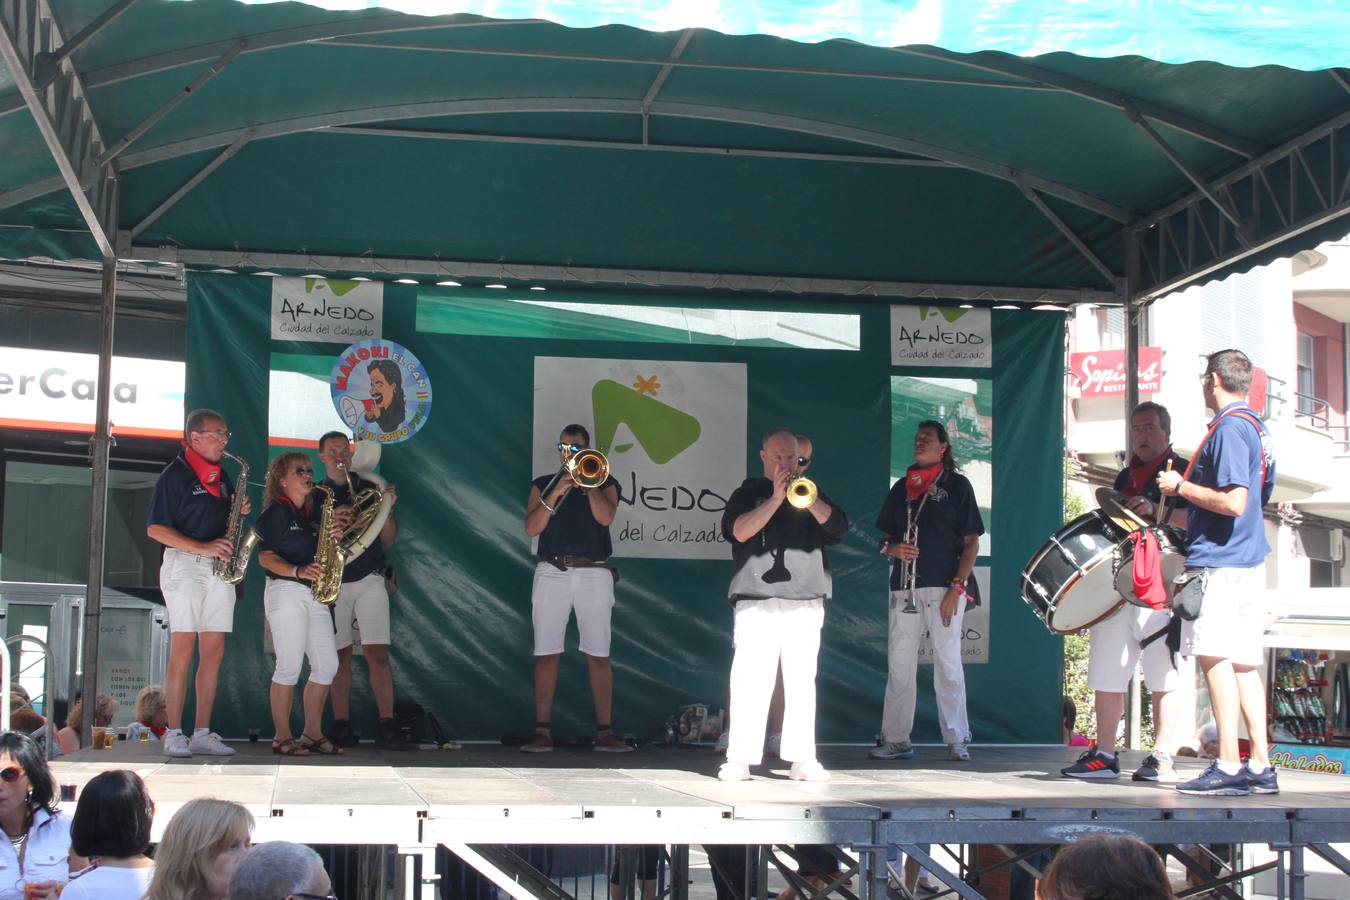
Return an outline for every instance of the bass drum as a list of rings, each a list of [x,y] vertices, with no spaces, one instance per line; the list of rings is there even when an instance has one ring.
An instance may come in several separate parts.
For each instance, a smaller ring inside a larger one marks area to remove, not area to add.
[[[1113,562],[1117,546],[1130,534],[1127,524],[1099,510],[1092,510],[1068,523],[1048,539],[1024,567],[1021,578],[1021,592],[1024,600],[1053,634],[1068,634],[1080,631],[1107,618],[1126,603],[1115,588]]]
[[[1184,571],[1186,556],[1186,534],[1173,526],[1148,526],[1157,537],[1160,551],[1160,565],[1163,582],[1167,589],[1167,609],[1171,609],[1174,579]],[[1112,564],[1115,589],[1124,600],[1133,605],[1153,609],[1141,600],[1134,593],[1133,568],[1135,545],[1133,540],[1127,540],[1118,545]]]

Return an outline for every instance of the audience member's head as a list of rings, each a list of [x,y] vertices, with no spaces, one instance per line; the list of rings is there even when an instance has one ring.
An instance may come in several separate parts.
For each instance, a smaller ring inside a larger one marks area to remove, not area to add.
[[[143,724],[160,727],[167,724],[167,703],[164,689],[161,685],[153,684],[146,686],[137,694],[134,707],[135,719]]]
[[[1149,845],[1134,837],[1122,835],[1090,835],[1062,848],[1047,870],[1040,884],[1040,894],[1043,900],[1175,900],[1160,856]]]
[[[10,692],[12,697],[17,694],[22,700],[24,704],[31,705],[31,696],[26,688],[19,681],[13,681],[10,685]],[[16,705],[12,699],[11,704],[13,708]]]
[[[1219,738],[1217,726],[1212,720],[1201,727],[1198,733],[1198,740],[1200,744],[1199,753],[1200,757],[1219,759]]]
[[[136,773],[128,770],[112,770],[99,773],[87,783],[80,795],[71,826],[71,845],[76,854],[87,858],[128,859],[145,854],[150,845],[154,806],[142,780]]]
[[[94,718],[94,726],[99,727],[105,727],[109,726],[120,707],[120,702],[108,694],[101,692],[97,694]],[[71,706],[66,721],[66,726],[79,733],[83,711],[83,698],[77,698]]]
[[[235,872],[229,886],[229,900],[288,900],[295,897],[326,897],[330,895],[331,883],[320,856],[308,846],[280,841],[260,844],[249,850]]]
[[[35,740],[26,734],[13,731],[0,733],[0,817],[21,806],[34,810],[42,808],[53,814],[57,811],[55,783],[41,749]]]
[[[199,798],[187,802],[169,821],[155,855],[156,871],[145,900],[222,900],[229,896],[229,883],[240,860],[247,851],[254,822],[252,815],[241,804],[209,798]]]

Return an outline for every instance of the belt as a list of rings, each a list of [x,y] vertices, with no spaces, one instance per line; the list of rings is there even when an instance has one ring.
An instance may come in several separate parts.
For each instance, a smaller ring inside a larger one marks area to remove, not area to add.
[[[215,562],[215,557],[198,554],[175,548],[168,548],[168,552],[172,552],[195,560],[202,561]]]
[[[540,560],[548,563],[563,571],[569,568],[587,568],[596,567],[609,568],[608,562],[597,562],[582,556],[564,555],[560,556],[539,556]]]

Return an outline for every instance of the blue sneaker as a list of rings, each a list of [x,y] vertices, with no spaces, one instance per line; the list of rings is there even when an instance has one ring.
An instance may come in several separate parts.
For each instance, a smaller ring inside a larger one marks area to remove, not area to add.
[[[1244,766],[1247,781],[1251,794],[1277,794],[1280,792],[1276,772],[1273,766],[1268,766],[1259,774],[1253,773],[1249,766]]]
[[[1197,778],[1175,785],[1178,792],[1194,795],[1223,796],[1244,796],[1252,793],[1249,785],[1248,770],[1245,764],[1236,775],[1228,775],[1221,770],[1216,760]]]

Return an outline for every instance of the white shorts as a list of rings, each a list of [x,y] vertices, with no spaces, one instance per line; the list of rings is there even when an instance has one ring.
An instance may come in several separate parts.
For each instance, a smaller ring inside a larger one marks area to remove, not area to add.
[[[332,616],[328,607],[314,600],[310,586],[299,582],[269,578],[265,586],[264,599],[266,619],[272,638],[276,664],[272,681],[282,685],[294,685],[298,682],[303,661],[307,656],[310,666],[309,682],[320,685],[331,684],[338,668]]]
[[[343,584],[334,608],[337,649],[343,649],[357,643],[361,645],[388,645],[390,641],[390,622],[389,599],[382,573],[373,572],[357,581]]]
[[[1090,629],[1090,648],[1088,672],[1088,687],[1095,691],[1124,693],[1138,664],[1142,658],[1144,679],[1150,691],[1163,692],[1174,690],[1181,686],[1181,680],[1164,636],[1156,639],[1141,651],[1141,641],[1169,625],[1172,616],[1166,611],[1157,611],[1127,603],[1115,613]]]
[[[551,563],[541,562],[536,566],[532,594],[532,618],[534,629],[534,656],[562,654],[568,620],[575,610],[580,639],[579,648],[582,653],[603,659],[610,655],[612,609],[614,605],[613,577],[608,569],[591,567],[559,570]]]
[[[170,632],[215,632],[228,633],[232,631],[236,594],[235,587],[220,580],[213,573],[214,559],[171,548],[165,550],[160,570],[160,585],[167,609]]]
[[[1260,666],[1264,659],[1263,634],[1271,618],[1267,604],[1265,571],[1264,564],[1251,568],[1218,568],[1210,570],[1199,617],[1193,621],[1182,621],[1182,652],[1188,656],[1203,656],[1223,658],[1237,665]]]

